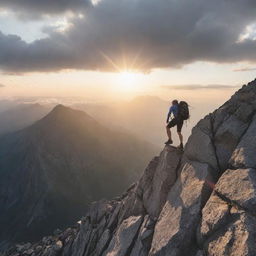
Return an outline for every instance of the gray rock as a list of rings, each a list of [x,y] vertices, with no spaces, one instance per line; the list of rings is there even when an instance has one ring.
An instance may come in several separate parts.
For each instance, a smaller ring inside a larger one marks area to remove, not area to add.
[[[216,133],[214,138],[214,142],[219,163],[221,170],[223,171],[228,168],[228,163],[234,150],[239,142],[241,136],[245,132],[249,125],[248,116],[252,114],[253,108],[247,104],[243,104],[238,106],[237,111],[221,124]],[[242,118],[240,112],[243,112],[245,117]]]
[[[145,208],[143,204],[140,185],[139,182],[133,189],[129,191],[128,195],[124,198],[121,204],[121,208],[119,212],[118,219],[118,225],[121,225],[122,222],[130,216],[134,216],[143,215],[145,214]]]
[[[192,135],[190,136],[186,145],[184,154],[186,158],[192,161],[195,161],[204,163],[208,163],[213,169],[214,170],[218,170],[218,165],[214,146],[212,142],[212,135],[213,137],[211,126],[211,121],[210,116],[207,116],[196,125],[192,130]]]
[[[131,256],[147,256],[150,249],[154,230],[153,227],[148,227],[148,223],[150,222],[150,218],[149,215],[146,215],[140,229],[137,239],[130,255]]]
[[[117,230],[116,233],[112,239],[108,248],[104,253],[103,256],[125,256],[128,254],[128,250],[137,234],[143,219],[141,216],[132,216],[127,219],[124,220]]]
[[[206,239],[219,229],[221,229],[227,222],[230,215],[230,211],[229,206],[226,202],[219,198],[217,195],[213,194],[210,198],[205,206],[202,211],[202,217],[201,222],[198,229],[197,238],[197,242],[202,246]]]
[[[195,245],[193,244],[195,237],[196,228],[199,222],[201,209],[204,204],[210,195],[211,191],[207,185],[207,181],[212,181],[211,172],[209,165],[196,162],[186,163],[182,170],[180,177],[168,195],[167,201],[160,215],[156,225],[151,248],[149,255],[174,256],[181,256],[193,250]]]
[[[255,241],[256,233],[256,218],[246,214],[242,214],[238,220],[231,224],[227,226],[223,226],[222,229],[208,240],[204,247],[204,251],[206,252],[206,255],[213,256],[252,256],[256,255],[256,245]]]
[[[222,175],[217,184],[215,189],[222,195],[233,202],[236,205],[241,206],[245,210],[250,212],[254,214],[256,213],[256,169],[246,169],[228,170]]]
[[[89,218],[88,218],[83,221],[82,221],[80,230],[74,241],[72,245],[72,255],[83,256],[84,253],[89,241],[92,230],[92,226],[90,222]]]
[[[255,133],[256,129],[256,115],[255,115],[251,124],[233,153],[231,158],[230,163],[234,168],[256,168],[256,156],[255,158],[256,152],[256,137]]]
[[[202,219],[198,236],[199,243],[204,246],[207,255],[227,256],[232,255],[255,255],[256,249],[255,243],[256,227],[255,207],[256,203],[256,169],[238,169],[236,170],[227,170],[220,178],[215,188],[216,193],[213,193],[202,212]]]
[[[153,218],[158,217],[160,211],[166,200],[167,195],[170,189],[176,181],[177,177],[177,173],[180,161],[182,154],[175,148],[170,146],[166,146],[164,150],[162,151],[152,179],[149,184],[146,184],[144,188],[143,198],[143,202],[148,214]]]
[[[94,256],[101,255],[108,244],[111,238],[111,234],[112,235],[109,229],[106,229],[101,236],[98,241],[96,245],[95,251],[93,252],[91,256],[96,255]]]

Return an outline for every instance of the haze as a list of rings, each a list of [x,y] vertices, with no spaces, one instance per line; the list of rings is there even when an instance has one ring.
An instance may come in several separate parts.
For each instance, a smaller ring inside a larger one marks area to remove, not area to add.
[[[93,1],[89,0],[55,1],[7,1],[0,1],[0,98],[17,102],[62,103],[69,105],[80,103],[100,103],[127,102],[139,96],[156,96],[167,102],[174,98],[187,100],[192,107],[191,126],[207,113],[225,101],[243,84],[254,79],[256,70],[255,39],[256,30],[255,1],[248,0],[222,1],[183,0],[179,1],[170,0],[166,1],[140,0],[127,1],[107,0]],[[141,118],[150,116],[150,112],[145,112]],[[162,114],[163,125],[167,109]]]

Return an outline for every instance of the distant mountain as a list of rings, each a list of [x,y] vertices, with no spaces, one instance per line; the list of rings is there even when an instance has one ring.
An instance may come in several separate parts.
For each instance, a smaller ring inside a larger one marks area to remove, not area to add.
[[[11,100],[9,100],[1,99],[0,102],[0,113],[16,106],[17,106],[17,103],[15,101]]]
[[[168,108],[170,103],[159,98],[154,96],[139,96],[132,100],[127,102],[121,102],[109,104],[78,104],[73,107],[85,111],[94,117],[98,120],[103,124],[107,124],[130,132],[141,138],[142,138],[156,145],[162,145],[166,139],[165,124]]]
[[[0,240],[2,248],[7,241],[34,240],[50,232],[57,227],[63,227],[78,219],[86,210],[89,202],[103,198],[107,198],[117,195],[140,175],[147,161],[153,156],[157,149],[150,144],[125,133],[114,131],[101,125],[91,117],[84,112],[58,105],[46,116],[32,125],[20,131],[2,136],[0,140],[0,228]]]
[[[108,126],[117,127],[122,130],[127,131],[145,140],[158,146],[162,146],[167,137],[165,128],[167,113],[171,103],[171,93],[170,95],[170,101],[166,101],[156,96],[151,96],[147,95],[143,96],[139,96],[130,101],[126,102],[122,101],[114,103],[96,104],[76,104],[72,107],[85,111],[89,114],[94,117],[104,125],[107,124]],[[191,133],[192,129],[201,118],[209,112],[213,110],[217,107],[218,103],[210,104],[206,105],[192,99],[188,101],[190,107],[191,117],[188,121],[185,122],[182,131],[185,143],[186,142]],[[179,140],[175,128],[173,130],[174,140],[174,144],[178,144]],[[178,100],[184,100],[183,95],[179,96]]]
[[[11,107],[4,111],[0,112],[0,134],[2,134],[16,131],[22,129],[40,119],[48,113],[49,113],[50,109],[48,106],[44,106],[39,104],[20,104],[15,106]]]

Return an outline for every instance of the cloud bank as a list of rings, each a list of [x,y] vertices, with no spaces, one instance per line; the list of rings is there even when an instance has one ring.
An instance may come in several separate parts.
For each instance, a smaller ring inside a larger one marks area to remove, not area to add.
[[[245,61],[256,62],[256,43],[254,39],[255,31],[251,31],[256,21],[256,0],[250,0],[157,0],[103,0],[94,6],[89,2],[85,3],[81,0],[62,0],[54,1],[24,0],[8,1],[1,1],[0,5],[10,8],[16,8],[25,15],[29,12],[48,14],[54,12],[75,11],[78,16],[69,20],[70,24],[69,29],[61,33],[51,28],[45,28],[48,34],[48,38],[35,41],[31,43],[27,43],[17,36],[0,33],[0,69],[7,72],[53,71],[65,69],[73,69],[111,71],[122,69],[133,69],[147,72],[155,68],[177,68],[196,61],[206,61],[222,63]],[[77,14],[82,10],[84,14],[83,18]],[[84,3],[88,8],[82,9]]]
[[[58,14],[69,11],[71,12],[84,11],[81,9],[83,9],[91,5],[91,1],[89,0],[1,0],[0,3],[0,7],[5,9],[9,9],[10,10],[15,11],[16,14],[24,18],[34,18],[32,19],[38,18],[44,15],[49,15]]]
[[[203,85],[189,84],[187,85],[166,85],[162,86],[163,89],[178,90],[202,90],[208,89],[206,90],[213,89],[232,89],[236,89],[240,87],[241,86],[225,85],[216,84],[207,85]]]
[[[252,71],[256,71],[256,68],[250,68],[244,67],[246,68],[242,68],[233,70],[235,72],[243,72]]]

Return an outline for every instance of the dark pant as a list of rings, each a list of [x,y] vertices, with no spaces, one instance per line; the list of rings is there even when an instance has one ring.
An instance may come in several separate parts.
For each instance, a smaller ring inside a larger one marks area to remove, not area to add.
[[[167,128],[171,128],[175,126],[177,126],[177,132],[181,132],[183,124],[183,120],[179,118],[176,117],[174,118],[168,123]]]

